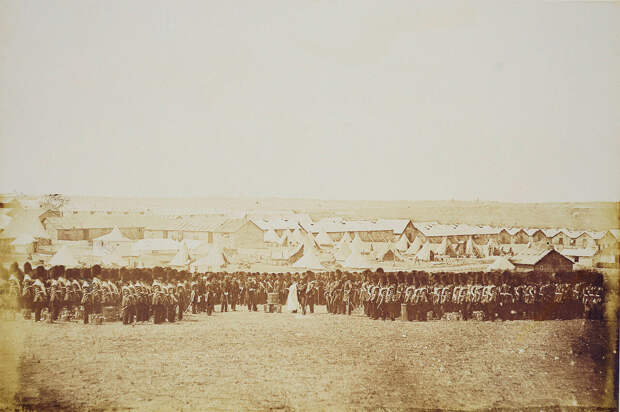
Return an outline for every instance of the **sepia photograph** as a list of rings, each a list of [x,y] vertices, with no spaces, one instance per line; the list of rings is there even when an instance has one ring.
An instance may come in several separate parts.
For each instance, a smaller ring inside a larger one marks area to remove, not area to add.
[[[540,0],[515,1],[345,0],[129,0],[0,0],[0,411],[618,411],[620,245],[620,1]]]

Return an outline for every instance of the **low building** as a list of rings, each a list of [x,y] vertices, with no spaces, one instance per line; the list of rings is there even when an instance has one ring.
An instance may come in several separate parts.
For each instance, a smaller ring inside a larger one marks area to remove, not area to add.
[[[229,219],[217,228],[214,232],[214,242],[223,248],[234,249],[258,249],[266,247],[263,236],[263,231],[252,221],[244,218],[242,219]]]
[[[587,268],[595,267],[595,264],[599,250],[595,247],[593,248],[566,248],[562,249],[560,253],[565,256],[572,260],[576,264],[578,264],[583,267],[589,267]]]
[[[539,249],[526,249],[525,251],[509,259],[516,269],[522,271],[537,271],[544,272],[569,271],[573,269],[573,261],[560,253],[553,249],[547,249],[543,250]]]

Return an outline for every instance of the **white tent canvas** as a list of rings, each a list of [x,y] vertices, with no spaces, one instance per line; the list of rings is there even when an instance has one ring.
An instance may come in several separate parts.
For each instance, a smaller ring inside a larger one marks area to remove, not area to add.
[[[317,236],[316,239],[317,243],[321,246],[333,246],[334,243],[330,236],[323,230],[321,230]]]
[[[345,233],[336,244],[334,247],[337,249],[342,248],[345,243],[348,245],[350,242],[347,235]]]
[[[488,266],[487,271],[494,271],[513,270],[516,268],[515,267],[507,258],[503,256],[500,256],[495,259],[495,261]]]
[[[187,267],[189,264],[191,260],[188,249],[184,244],[183,246],[168,264],[169,266],[174,267]]]
[[[402,261],[401,255],[395,245],[388,243],[386,248],[377,255],[378,260],[383,261]]]
[[[419,238],[415,237],[413,241],[410,245],[408,249],[404,252],[404,254],[409,255],[415,255],[419,251],[422,246],[422,244]]]
[[[289,238],[290,241],[297,244],[301,244],[304,242],[304,238],[299,228],[295,228],[290,237]]]
[[[132,240],[124,236],[120,230],[117,226],[114,226],[113,230],[109,233],[96,238],[94,240],[102,242],[129,242]]]
[[[113,253],[106,255],[102,256],[100,260],[105,267],[120,267],[125,266],[125,263],[123,259],[115,253]]]
[[[273,229],[268,229],[264,234],[264,242],[267,243],[274,243],[279,244],[281,240],[279,236],[277,234]]]
[[[348,242],[341,242],[340,241],[339,246],[336,250],[335,257],[337,261],[344,261],[350,256],[352,252]]]
[[[362,241],[357,233],[356,233],[351,243],[351,247],[352,251],[357,251],[361,253],[370,253],[371,249],[371,245],[366,243]]]
[[[29,245],[35,242],[35,241],[34,237],[28,234],[20,234],[16,239],[11,242],[12,245]]]
[[[356,269],[366,269],[371,267],[371,263],[366,257],[361,254],[359,250],[353,249],[349,257],[343,262],[343,267],[347,268]]]
[[[225,266],[230,263],[226,257],[221,247],[215,245],[211,247],[208,255],[198,260],[192,264],[192,268],[202,272],[215,269],[218,269]]]
[[[429,242],[426,242],[418,252],[416,253],[415,258],[416,260],[425,261],[431,261],[433,258],[433,253],[432,248]]]
[[[80,266],[78,262],[69,249],[65,244],[58,251],[51,259],[49,262],[49,266],[64,266],[67,268],[74,268]]]
[[[482,257],[482,253],[471,237],[470,236],[467,240],[466,244],[465,251],[466,256],[475,257]]]
[[[395,246],[397,250],[403,252],[407,250],[409,246],[409,242],[405,234],[403,232],[403,234],[397,242]]]
[[[325,268],[321,263],[319,259],[314,252],[312,248],[306,249],[304,246],[304,253],[302,257],[291,266],[298,268],[309,269],[324,270]]]
[[[437,253],[440,255],[446,255],[448,254],[448,250],[449,244],[448,239],[445,235],[442,239],[442,241],[438,249],[437,248]]]

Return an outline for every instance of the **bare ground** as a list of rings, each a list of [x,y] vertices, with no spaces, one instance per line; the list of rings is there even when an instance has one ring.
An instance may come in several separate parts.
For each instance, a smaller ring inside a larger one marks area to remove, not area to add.
[[[290,313],[274,314],[241,312],[194,316],[176,324],[123,326],[119,323],[86,326],[78,323],[40,324],[20,320],[4,323],[2,362],[5,380],[13,378],[16,406],[29,409],[252,410],[280,409],[285,410],[399,409],[412,408],[473,409],[574,407],[578,408],[614,407],[608,371],[609,363],[604,325],[580,320],[536,322],[530,321],[498,322],[407,322],[373,321],[359,315],[350,317],[328,315],[321,306],[317,314],[304,317]],[[3,399],[6,403],[11,385],[4,385]],[[16,370],[10,370],[12,358]]]

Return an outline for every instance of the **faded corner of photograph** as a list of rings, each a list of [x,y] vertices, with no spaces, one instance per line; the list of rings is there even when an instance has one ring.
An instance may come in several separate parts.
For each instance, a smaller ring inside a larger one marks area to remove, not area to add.
[[[0,1],[0,356],[0,410],[280,410],[284,411],[397,410],[618,410],[618,285],[620,264],[620,9],[617,2],[578,2],[274,1],[107,1],[49,0],[44,2]]]

